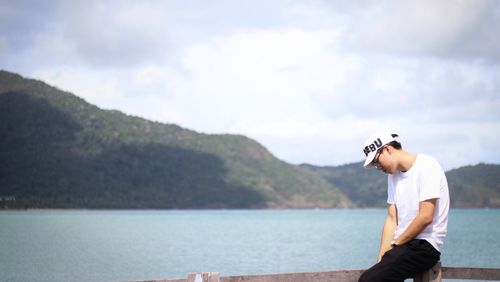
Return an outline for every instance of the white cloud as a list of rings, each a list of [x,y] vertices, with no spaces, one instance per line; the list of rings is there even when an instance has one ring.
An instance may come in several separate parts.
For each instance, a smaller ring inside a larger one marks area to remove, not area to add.
[[[426,153],[435,156],[446,170],[460,166],[482,162],[491,163],[497,163],[500,158],[500,152],[492,148],[498,147],[498,141],[495,136],[500,136],[500,127],[498,122],[479,122],[481,123],[467,121],[452,123],[436,121],[434,124],[427,124],[424,126],[417,126],[410,120],[404,122],[404,126],[401,134],[403,139],[403,143],[409,151]]]
[[[68,2],[64,1],[61,7],[62,27],[62,33],[65,39],[72,42],[83,62],[97,65],[102,67],[109,66],[122,66],[142,64],[156,60],[161,60],[163,52],[168,52],[169,34],[166,20],[170,12],[160,2],[136,1],[102,1]]]
[[[365,120],[350,116],[346,116],[335,119],[323,117],[318,117],[314,119],[306,120],[299,118],[291,118],[280,121],[264,124],[254,121],[249,121],[241,123],[239,128],[240,132],[245,132],[250,136],[257,136],[259,140],[265,144],[276,156],[296,164],[305,163],[309,163],[319,165],[326,165],[341,164],[359,161],[363,158],[362,147],[365,138],[376,128],[388,127],[391,122],[386,122],[371,120]]]
[[[320,31],[308,32],[295,29],[289,30],[271,30],[244,32],[223,38],[218,38],[209,42],[193,46],[187,49],[183,62],[192,85],[192,91],[204,107],[195,109],[197,116],[207,115],[200,120],[204,122],[203,127],[216,131],[227,128],[226,118],[259,120],[263,123],[286,119],[295,116],[306,119],[317,115],[315,107],[311,100],[313,95],[332,91],[336,83],[342,83],[350,70],[357,68],[357,61],[349,57],[339,57],[333,51],[337,43],[338,31]],[[205,108],[211,104],[213,108]]]
[[[307,18],[320,17],[325,16],[325,10],[323,6],[320,2],[308,1],[310,2],[304,2],[300,2],[294,3],[290,5],[291,6],[285,8],[286,10],[286,14],[287,14],[293,17],[303,17]]]
[[[45,30],[45,31],[36,33],[33,38],[33,45],[28,48],[25,52],[26,55],[33,59],[35,64],[39,66],[59,66],[64,65],[78,57],[74,46],[71,41],[66,40],[57,30]]]
[[[205,128],[218,131],[231,126],[231,117],[238,119],[245,119],[256,116],[262,121],[285,118],[299,113],[302,117],[315,114],[313,109],[309,108],[309,98],[314,92],[329,90],[333,74],[323,62],[330,57],[329,48],[334,45],[338,33],[322,31],[308,33],[300,30],[268,30],[244,32],[188,48],[182,61],[192,85],[191,92],[196,94],[200,106],[195,109],[197,117],[203,116],[200,120]]]
[[[37,71],[34,76],[50,84],[83,98],[90,103],[95,104],[104,109],[118,109],[128,114],[163,122],[176,123],[182,125],[188,123],[180,105],[174,102],[175,97],[182,94],[187,82],[172,69],[149,66],[130,71],[120,71],[112,70],[97,72],[84,69],[66,68],[45,69]]]
[[[4,56],[8,53],[9,47],[8,41],[6,36],[0,36],[0,57]]]
[[[90,76],[88,71],[82,71],[71,68],[58,68],[56,69],[45,69],[37,71],[33,75],[37,78],[42,80],[63,90],[71,92],[83,98],[92,103],[96,103],[105,108],[112,108],[113,102],[116,99],[121,97],[123,92],[119,88],[119,82],[115,79],[111,79],[111,76],[104,74],[104,75],[94,72]]]
[[[500,10],[494,1],[489,0],[467,1],[448,0],[442,1],[423,0],[425,1],[384,1],[370,13],[364,16],[364,24],[360,31],[360,36],[355,38],[363,43],[365,50],[378,50],[389,54],[416,55],[430,55],[438,57],[467,57],[500,59],[500,41],[497,36],[491,36],[495,33],[491,28],[500,24]],[[354,30],[359,27],[355,26]]]

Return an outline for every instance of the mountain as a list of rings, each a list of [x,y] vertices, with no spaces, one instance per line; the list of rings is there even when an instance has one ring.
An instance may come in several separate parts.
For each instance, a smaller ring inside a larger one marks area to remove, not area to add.
[[[479,164],[474,166],[467,166],[451,170],[446,173],[450,189],[450,199],[453,206],[463,208],[477,208],[481,207],[500,208],[500,165],[488,164]]]
[[[449,188],[451,207],[460,208],[500,208],[500,165],[490,164],[480,164],[473,166],[467,166],[445,172],[447,177]],[[387,196],[387,176],[374,169],[364,169],[361,162],[340,166],[330,166],[322,167],[305,164],[300,166],[317,173],[348,196],[355,205],[359,207],[385,207]]]
[[[215,135],[198,133],[173,124],[162,124],[112,110],[103,110],[70,93],[54,88],[40,81],[25,78],[7,71],[0,71],[0,208],[152,208],[173,209],[196,208],[299,208],[320,207],[324,208],[371,207],[384,207],[386,200],[386,176],[374,170],[362,169],[362,163],[325,167],[310,165],[294,166],[278,159],[256,141],[240,135]],[[480,164],[447,171],[452,207],[500,207],[500,165]]]
[[[176,208],[278,208],[329,207],[344,208],[355,206],[345,194],[314,172],[279,160],[260,144],[242,135],[214,135],[198,133],[172,124],[164,124],[124,114],[114,110],[103,110],[70,93],[54,88],[40,81],[25,78],[10,72],[0,70],[0,208]]]

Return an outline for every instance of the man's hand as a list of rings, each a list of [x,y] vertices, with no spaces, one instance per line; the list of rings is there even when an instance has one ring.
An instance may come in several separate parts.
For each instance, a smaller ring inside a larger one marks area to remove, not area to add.
[[[382,234],[381,242],[378,256],[377,257],[377,264],[386,252],[392,248],[390,243],[393,239],[394,234],[397,224],[397,210],[395,204],[390,204],[387,210],[387,214],[383,229]]]
[[[419,212],[417,216],[413,220],[407,228],[398,238],[396,244],[401,245],[412,240],[424,230],[433,220],[434,212],[437,199],[431,199],[420,202],[419,207]]]
[[[376,263],[379,263],[381,261],[382,257],[384,256],[379,254],[379,257],[378,255]]]
[[[378,257],[377,258],[377,263],[381,261],[382,257],[384,256],[386,252],[390,251],[393,247],[392,245],[383,253],[379,253]]]

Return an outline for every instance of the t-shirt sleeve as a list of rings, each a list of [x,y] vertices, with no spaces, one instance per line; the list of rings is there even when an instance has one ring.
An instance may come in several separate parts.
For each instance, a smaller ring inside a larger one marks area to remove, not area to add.
[[[420,178],[419,197],[419,201],[423,201],[436,198],[440,198],[441,192],[440,194],[442,180],[444,173],[439,163],[433,159],[429,159],[426,163],[423,170],[421,171]]]
[[[387,181],[388,185],[388,194],[387,203],[390,204],[395,204],[395,191],[394,184],[391,178],[389,176]]]

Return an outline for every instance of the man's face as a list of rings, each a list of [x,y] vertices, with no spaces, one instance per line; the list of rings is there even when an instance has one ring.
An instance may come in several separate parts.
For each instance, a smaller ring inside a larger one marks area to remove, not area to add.
[[[380,148],[377,152],[372,163],[372,165],[376,167],[379,170],[385,173],[392,174],[395,170],[392,165],[390,153],[389,155],[389,149],[387,146],[383,146],[385,147]]]

